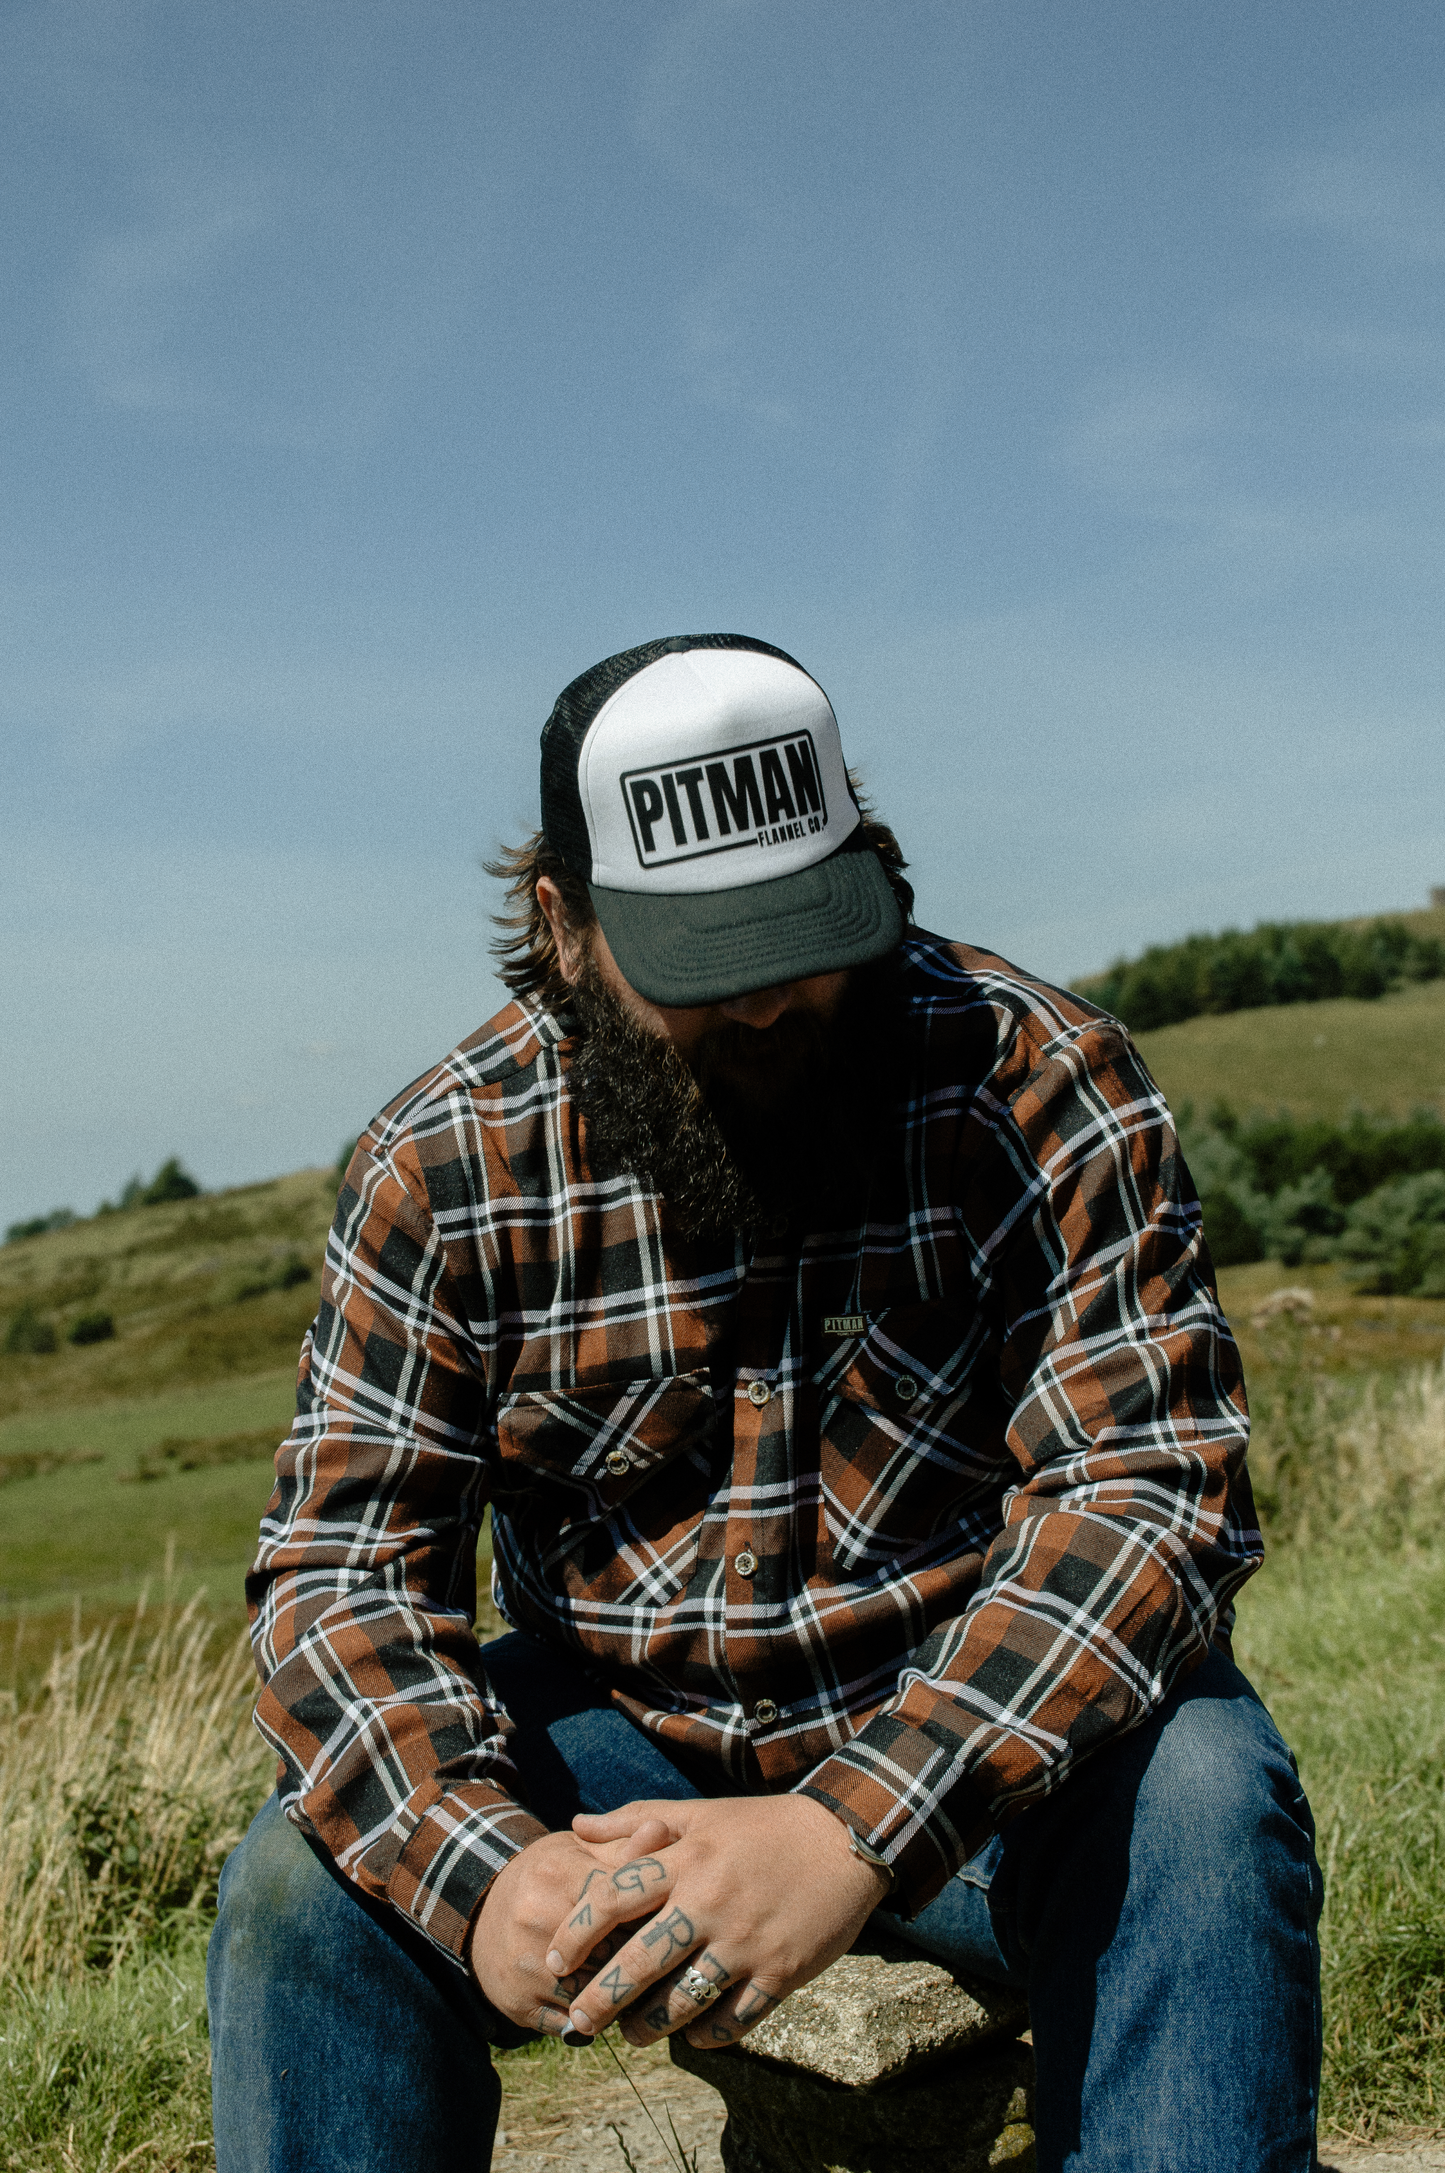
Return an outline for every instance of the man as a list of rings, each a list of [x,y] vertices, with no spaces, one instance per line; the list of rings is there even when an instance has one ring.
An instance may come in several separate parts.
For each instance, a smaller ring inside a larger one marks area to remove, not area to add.
[[[210,1974],[219,2169],[487,2166],[498,2096],[486,2049],[541,2030],[584,2043],[619,2015],[629,2040],[728,2044],[850,1945],[874,1910],[958,1968],[1028,1986],[1039,2074],[1039,2165],[1178,2173],[1304,2172],[1311,2162],[1319,2029],[1313,1829],[1289,1756],[1227,1653],[1233,1594],[1259,1562],[1238,1357],[1218,1307],[1193,1192],[1162,1100],[1117,1024],[992,957],[915,930],[898,846],[858,801],[824,692],[783,652],[739,636],[660,640],[603,662],[563,692],[543,733],[540,837],[509,859],[516,904],[504,969],[518,999],[374,1121],[349,1167],[250,1589],[264,1733],[279,1754],[279,1791],[226,1869]],[[473,1636],[475,1538],[490,1503],[496,1603],[515,1630],[479,1652]]]

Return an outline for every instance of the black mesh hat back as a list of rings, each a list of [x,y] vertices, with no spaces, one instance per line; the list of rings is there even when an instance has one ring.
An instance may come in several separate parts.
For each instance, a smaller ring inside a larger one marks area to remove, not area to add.
[[[578,785],[578,764],[584,737],[601,708],[628,679],[663,656],[703,649],[749,650],[770,656],[803,670],[787,653],[762,641],[737,634],[713,633],[693,636],[658,638],[599,662],[570,683],[559,696],[541,734],[541,815],[544,838],[572,872],[584,878],[590,877],[593,856]]]

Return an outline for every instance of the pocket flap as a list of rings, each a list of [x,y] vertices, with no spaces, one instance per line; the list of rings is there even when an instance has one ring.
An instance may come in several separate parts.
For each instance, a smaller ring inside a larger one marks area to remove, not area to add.
[[[941,1303],[896,1305],[869,1319],[864,1334],[828,1354],[816,1377],[826,1402],[838,1398],[866,1406],[893,1421],[902,1421],[926,1403],[956,1394],[964,1339],[960,1319]]]
[[[538,1479],[550,1480],[584,1497],[593,1516],[606,1516],[640,1484],[685,1451],[704,1444],[717,1419],[709,1383],[695,1375],[680,1375],[522,1394],[502,1401],[497,1418],[502,1467],[496,1491],[503,1500],[534,1491]]]

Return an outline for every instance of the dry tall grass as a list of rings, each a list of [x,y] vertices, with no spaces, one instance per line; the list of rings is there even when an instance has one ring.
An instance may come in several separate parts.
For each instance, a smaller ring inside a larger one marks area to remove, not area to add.
[[[217,1655],[212,1627],[194,1603],[181,1610],[139,1608],[127,1627],[79,1636],[56,1651],[38,1696],[0,1693],[0,1984],[41,1986],[153,1947],[208,1913],[221,1864],[265,1794],[273,1769],[249,1722],[255,1680],[244,1639]]]
[[[1256,1499],[1268,1538],[1301,1546],[1325,1546],[1347,1541],[1387,1548],[1436,1543],[1445,1535],[1445,1363],[1395,1376],[1325,1373],[1309,1326],[1282,1315],[1269,1331],[1274,1366],[1252,1398],[1254,1420],[1249,1460]]]
[[[216,1651],[214,1631],[194,1606],[141,1611],[125,1626],[74,1639],[56,1653],[39,1692],[0,1694],[0,2166],[7,2173],[119,2173],[123,2165],[196,2169],[210,2162],[201,1972],[218,1868],[272,1782],[269,1758],[249,1724],[254,1680],[244,1643]],[[1246,1590],[1240,1620],[1242,1656],[1297,1749],[1316,1812],[1330,1889],[1324,1931],[1327,2051],[1325,2109],[1332,2124],[1362,2133],[1436,2121],[1445,2098],[1445,1513],[1445,1370],[1432,1368],[1389,1382],[1325,1373],[1314,1360],[1321,1339],[1285,1321],[1259,1387],[1254,1468],[1274,1552],[1264,1575]]]

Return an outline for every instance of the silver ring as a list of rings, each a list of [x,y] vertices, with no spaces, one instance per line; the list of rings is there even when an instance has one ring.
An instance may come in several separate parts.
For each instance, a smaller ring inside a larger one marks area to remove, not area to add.
[[[678,1989],[700,2007],[704,2006],[716,1997],[721,1989],[719,1983],[708,1979],[695,1966],[689,1965],[678,1979]]]

